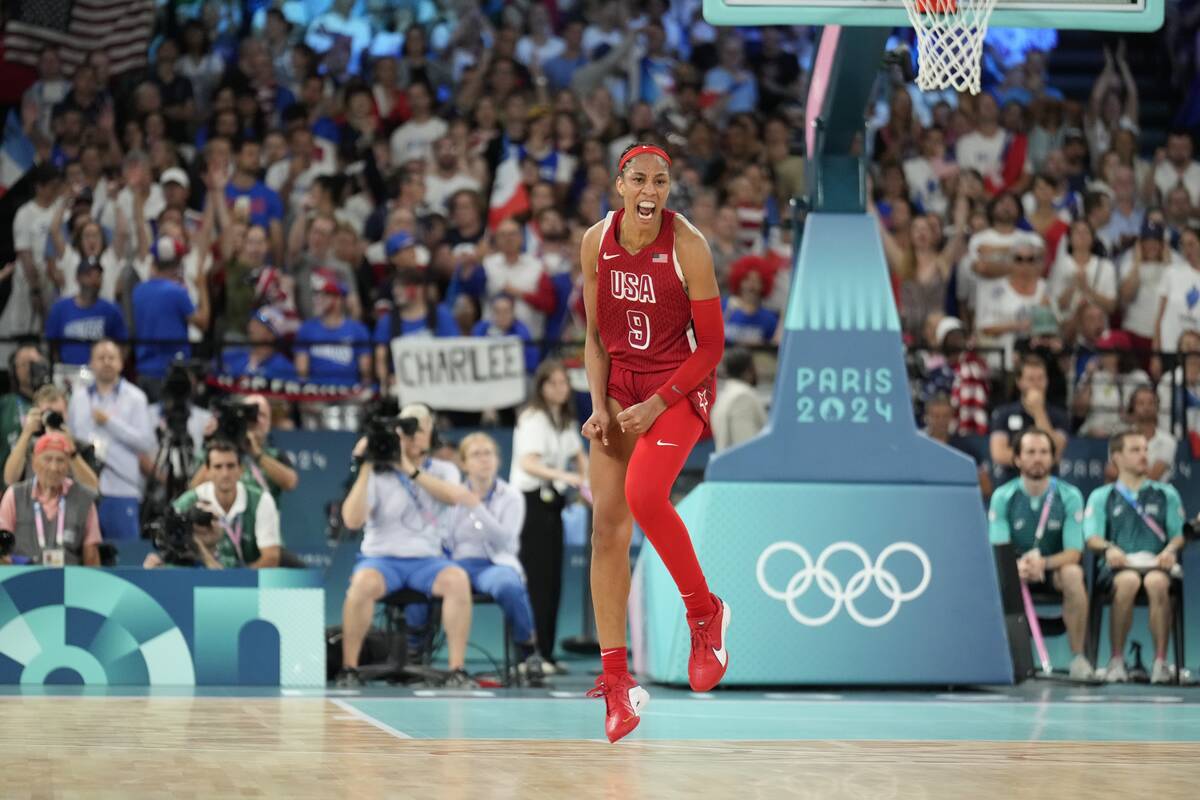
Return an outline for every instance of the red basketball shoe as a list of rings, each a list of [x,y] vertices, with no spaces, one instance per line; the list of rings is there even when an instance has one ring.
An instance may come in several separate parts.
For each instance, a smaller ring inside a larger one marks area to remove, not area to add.
[[[708,616],[697,619],[687,619],[691,630],[691,650],[688,667],[689,682],[693,691],[704,692],[713,688],[721,681],[728,667],[728,654],[726,648],[726,633],[731,617],[730,607],[714,594],[713,596],[719,608]]]
[[[649,698],[648,692],[635,682],[631,675],[627,673],[621,675],[603,674],[597,678],[595,687],[587,692],[588,698],[604,697],[606,704],[605,732],[610,742],[614,743],[630,733],[637,727],[640,721],[640,711],[647,705]]]

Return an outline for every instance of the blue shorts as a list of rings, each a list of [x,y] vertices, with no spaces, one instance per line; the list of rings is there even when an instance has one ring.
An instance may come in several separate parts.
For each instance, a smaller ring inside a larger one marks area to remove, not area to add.
[[[140,510],[138,498],[104,497],[99,500],[97,507],[99,522],[103,539],[107,541],[120,540],[140,539]]]
[[[360,554],[354,568],[354,572],[369,568],[377,571],[383,576],[388,594],[407,588],[431,596],[436,577],[444,568],[456,566],[452,561],[441,557],[411,558],[383,557],[368,557]]]

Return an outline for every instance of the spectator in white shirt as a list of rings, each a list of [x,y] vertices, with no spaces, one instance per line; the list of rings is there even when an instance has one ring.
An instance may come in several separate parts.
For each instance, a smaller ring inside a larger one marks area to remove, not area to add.
[[[1086,301],[1093,302],[1110,315],[1116,311],[1118,287],[1115,267],[1111,261],[1098,255],[1094,231],[1086,220],[1077,220],[1071,225],[1068,237],[1067,254],[1058,256],[1050,273],[1050,293],[1060,318],[1068,328],[1068,340],[1073,329],[1073,319],[1080,305]]]
[[[481,186],[478,180],[469,173],[465,155],[452,137],[443,137],[433,143],[433,169],[425,177],[425,200],[430,207],[445,213],[449,212],[448,202],[458,191],[467,190],[475,192],[481,191]]]
[[[1020,206],[1014,194],[1003,193],[993,199],[988,206],[989,227],[973,235],[968,243],[967,256],[958,263],[958,295],[960,300],[966,300],[978,314],[983,312],[986,297],[994,294],[996,289],[1014,270],[1013,252],[1018,245],[1043,251],[1042,239],[1035,233],[1017,228],[1017,223],[1020,218]]]
[[[120,378],[124,365],[120,349],[116,342],[105,338],[93,345],[90,366],[96,382],[85,390],[76,391],[69,404],[68,415],[69,430],[77,442],[95,445],[98,460],[103,464],[100,480],[101,499],[98,506],[102,533],[105,539],[135,539],[140,537],[140,503],[144,489],[144,481],[140,467],[140,455],[153,453],[156,444],[145,395],[140,388]]]
[[[1177,365],[1170,374],[1162,376],[1158,384],[1159,416],[1158,427],[1168,431],[1180,441],[1194,432],[1200,431],[1200,332],[1193,330],[1185,330],[1176,341]]]
[[[1167,430],[1160,427],[1159,397],[1152,385],[1145,384],[1135,388],[1128,400],[1128,413],[1134,430],[1146,437],[1148,443],[1149,479],[1168,483],[1173,477],[1178,445],[1176,438]]]
[[[396,129],[389,141],[393,166],[401,166],[411,160],[417,159],[426,161],[431,157],[433,143],[447,135],[448,123],[432,114],[433,104],[433,95],[428,85],[420,81],[415,81],[408,89],[408,98],[412,114],[408,121]]]
[[[920,143],[921,156],[908,159],[903,162],[903,169],[906,182],[909,188],[910,197],[922,207],[926,213],[932,213],[945,216],[949,208],[949,202],[945,192],[944,181],[957,175],[958,165],[946,157],[945,134],[940,128],[930,127],[922,133]]]
[[[1002,183],[1001,177],[1008,132],[999,125],[999,109],[995,100],[989,93],[978,94],[977,103],[978,120],[975,130],[959,138],[955,146],[955,159],[961,169],[976,169],[988,181],[999,187]]]
[[[757,373],[751,352],[741,347],[734,347],[727,350],[723,361],[726,378],[721,384],[711,412],[711,424],[716,452],[726,449],[757,436],[767,422],[767,410],[757,391]]]
[[[39,164],[32,169],[33,198],[20,207],[13,220],[13,245],[16,252],[16,263],[0,269],[0,281],[11,277],[11,292],[0,316],[0,338],[40,333],[43,327],[43,319],[53,299],[54,289],[49,275],[46,254],[51,226],[59,203],[60,173],[51,164]],[[14,351],[13,344],[0,342],[0,360],[6,360]]]
[[[1193,160],[1193,142],[1188,131],[1172,131],[1168,136],[1166,148],[1156,153],[1156,164],[1154,174],[1154,182],[1161,196],[1165,197],[1175,187],[1181,185],[1187,190],[1191,204],[1195,206],[1200,205],[1200,164]]]
[[[1005,352],[1005,363],[1012,363],[1013,349],[1019,335],[1026,335],[1032,332],[1033,309],[1039,306],[1049,306],[1050,300],[1045,281],[1040,278],[1042,270],[1041,251],[1026,241],[1013,247],[1013,270],[1006,280],[992,281],[986,295],[981,296],[976,323],[980,346],[987,348],[1003,348]]]
[[[1150,383],[1149,377],[1142,369],[1129,369],[1130,341],[1124,331],[1109,331],[1095,343],[1100,356],[1090,360],[1076,390],[1072,403],[1075,416],[1085,418],[1079,432],[1083,437],[1108,438],[1125,428],[1123,411],[1130,403],[1136,389]]]
[[[1153,346],[1160,299],[1159,291],[1162,280],[1169,269],[1180,262],[1165,242],[1165,230],[1161,224],[1149,220],[1142,225],[1138,241],[1126,255],[1120,271],[1123,276],[1120,287],[1119,297],[1123,310],[1122,328],[1130,334],[1133,350],[1148,354]]]
[[[486,290],[489,303],[496,295],[504,293],[514,297],[516,317],[527,327],[534,340],[541,340],[545,330],[546,314],[553,310],[556,302],[553,287],[539,259],[522,251],[523,234],[519,223],[510,218],[500,223],[495,232],[496,251],[481,260],[486,276]]]
[[[1180,251],[1185,263],[1172,267],[1165,272],[1160,284],[1156,334],[1153,346],[1155,352],[1174,353],[1180,336],[1184,331],[1200,330],[1200,234],[1190,229],[1183,232],[1180,239]]]

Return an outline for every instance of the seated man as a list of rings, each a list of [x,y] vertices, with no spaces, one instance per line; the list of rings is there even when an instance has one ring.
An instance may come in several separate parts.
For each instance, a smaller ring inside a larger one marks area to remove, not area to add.
[[[510,624],[526,675],[532,685],[540,684],[544,676],[542,659],[537,655],[532,609],[519,557],[520,536],[525,517],[525,495],[497,476],[499,465],[499,449],[494,439],[485,433],[472,433],[465,437],[459,446],[459,455],[466,474],[469,497],[451,510],[447,524],[447,543],[453,560],[468,573],[474,591],[492,596],[501,607]]]
[[[476,685],[464,669],[472,607],[470,578],[462,568],[444,557],[444,515],[450,506],[471,501],[470,491],[460,484],[456,466],[427,456],[431,446],[434,417],[427,407],[415,403],[402,409],[399,417],[416,420],[417,428],[410,436],[398,431],[399,451],[388,463],[374,463],[365,438],[358,441],[353,454],[365,458],[351,489],[342,505],[343,522],[349,529],[365,528],[361,550],[344,603],[343,612],[343,669],[338,678],[338,686],[349,687],[364,685],[358,670],[360,651],[378,599],[405,588],[442,598],[442,623],[446,634],[451,687],[472,687]]]
[[[1111,593],[1111,658],[1104,677],[1108,682],[1123,682],[1128,679],[1123,656],[1125,641],[1131,626],[1134,604],[1139,591],[1144,588],[1149,604],[1149,624],[1156,652],[1151,674],[1151,683],[1167,683],[1173,679],[1165,660],[1171,624],[1170,572],[1178,563],[1178,554],[1185,542],[1182,533],[1184,513],[1180,496],[1174,487],[1148,478],[1148,454],[1146,437],[1142,433],[1130,431],[1117,434],[1110,439],[1109,454],[1118,472],[1117,482],[1099,487],[1088,498],[1084,526],[1088,548],[1103,556],[1094,591]]]
[[[989,538],[993,545],[1012,542],[1019,555],[1018,566],[1019,579],[1033,590],[1050,586],[1063,595],[1063,617],[1073,658],[1069,675],[1076,680],[1090,680],[1095,670],[1084,654],[1088,604],[1081,559],[1083,546],[1083,496],[1077,487],[1050,475],[1056,456],[1054,439],[1047,431],[1029,427],[1017,437],[1014,447],[1014,462],[1020,473],[1018,477],[996,489],[992,496],[989,514]]]
[[[70,473],[74,480],[92,491],[99,491],[99,478],[66,431],[66,419],[68,407],[66,395],[51,383],[39,388],[33,395],[34,407],[27,412],[20,435],[12,447],[3,466],[4,484],[11,485],[31,477],[31,457],[35,443],[47,430],[54,430],[68,437],[71,447]]]
[[[15,543],[12,555],[14,563],[31,563],[49,566],[80,565],[99,566],[100,525],[95,503],[97,494],[68,478],[73,452],[71,441],[62,433],[50,432],[39,438],[34,448],[34,479],[20,482],[9,487],[0,501],[0,529],[14,533]]]
[[[209,480],[180,496],[173,504],[176,511],[185,512],[196,507],[214,514],[215,529],[197,531],[197,543],[204,562],[209,568],[266,568],[279,566],[281,543],[279,513],[271,495],[255,487],[246,486],[240,479],[242,470],[236,446],[227,441],[215,440],[210,444],[206,457]],[[155,554],[150,554],[143,566],[150,567],[161,566],[162,560]]]

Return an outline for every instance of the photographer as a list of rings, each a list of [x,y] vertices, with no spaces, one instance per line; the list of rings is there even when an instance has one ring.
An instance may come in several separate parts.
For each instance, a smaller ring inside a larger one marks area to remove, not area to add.
[[[238,444],[244,469],[241,479],[245,484],[269,493],[277,503],[282,492],[294,490],[298,486],[299,476],[285,453],[269,443],[272,424],[271,406],[264,396],[251,394],[243,400],[225,405],[218,410],[205,431],[206,437],[215,435]],[[210,478],[207,464],[203,464],[191,481],[193,489]]]
[[[139,467],[139,454],[154,452],[156,445],[154,433],[150,425],[146,395],[136,386],[122,379],[123,360],[120,348],[114,340],[104,339],[93,345],[90,364],[96,382],[91,386],[75,392],[70,401],[68,417],[69,429],[77,441],[91,442],[95,447],[97,459],[104,465],[100,480],[101,501],[98,507],[105,540],[140,538],[140,503],[144,488],[144,480]]]
[[[447,641],[451,674],[446,685],[456,687],[476,686],[463,667],[472,614],[471,585],[467,572],[444,557],[444,515],[451,506],[473,502],[471,492],[459,483],[458,469],[451,464],[427,456],[432,444],[433,414],[427,407],[417,404],[402,408],[399,419],[375,417],[368,422],[368,435],[355,446],[355,456],[363,456],[363,463],[341,509],[344,522],[349,529],[365,528],[361,550],[343,606],[343,669],[337,680],[340,686],[363,686],[357,670],[361,646],[370,626],[376,601],[403,588],[442,598],[442,621]]]
[[[281,549],[279,511],[270,495],[253,486],[246,486],[241,480],[241,466],[238,459],[238,448],[229,441],[218,439],[211,442],[206,457],[206,466],[212,478],[175,500],[173,508],[192,521],[195,547],[205,567],[214,569],[245,567],[256,569],[279,566]],[[147,567],[162,566],[164,557],[152,553],[143,564]],[[208,514],[196,514],[197,509]]]
[[[0,454],[6,461],[22,430],[26,416],[33,404],[33,396],[36,390],[51,381],[50,367],[36,344],[25,343],[18,346],[9,363],[9,380],[12,391],[0,397]]]
[[[193,398],[196,392],[195,377],[187,362],[174,361],[168,369],[163,383],[160,401],[149,406],[151,426],[157,433],[160,443],[173,437],[179,441],[190,440],[192,453],[197,460],[202,457],[201,451],[214,419],[213,413],[195,404]],[[193,467],[189,462],[188,471]]]
[[[36,390],[33,398],[34,407],[27,412],[21,433],[4,464],[3,471],[4,484],[10,485],[31,476],[27,474],[36,440],[48,431],[54,431],[66,435],[71,446],[70,457],[70,472],[76,482],[93,491],[99,491],[99,479],[65,429],[65,419],[67,412],[67,400],[65,394],[51,383]]]
[[[0,530],[12,531],[15,541],[13,555],[18,559],[48,566],[80,565],[99,566],[100,523],[95,505],[96,493],[67,478],[73,445],[64,434],[52,431],[39,438],[34,448],[34,479],[20,482],[9,487],[0,501]]]

